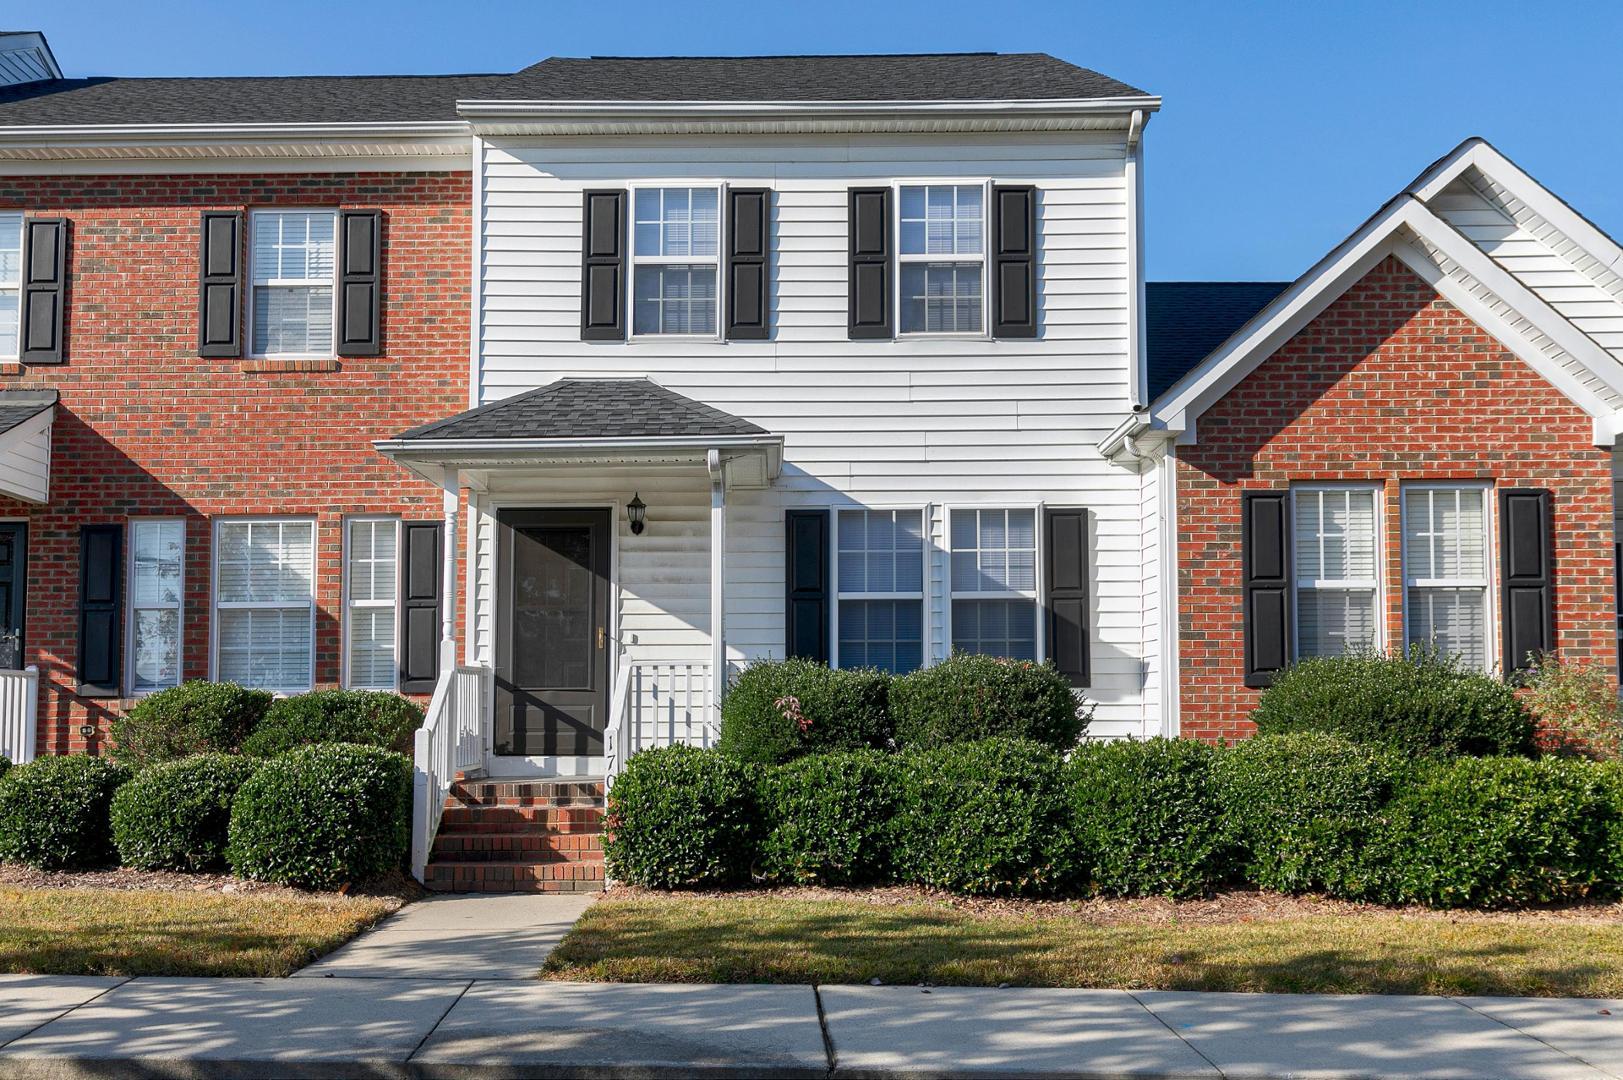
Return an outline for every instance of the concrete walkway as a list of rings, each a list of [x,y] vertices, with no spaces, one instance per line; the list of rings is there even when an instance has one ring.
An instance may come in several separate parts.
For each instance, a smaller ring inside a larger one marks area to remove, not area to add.
[[[0,1077],[51,1078],[127,1075],[203,1077],[714,1077],[1096,1077],[1175,1078],[1264,1077],[1570,1078],[1623,1078],[1623,1000],[1307,996],[978,988],[637,985],[334,976],[320,980],[102,979],[0,976]]]

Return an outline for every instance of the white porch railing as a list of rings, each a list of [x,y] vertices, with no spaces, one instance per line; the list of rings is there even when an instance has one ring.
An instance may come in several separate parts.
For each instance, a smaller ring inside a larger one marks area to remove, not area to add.
[[[30,666],[23,670],[0,670],[0,754],[15,764],[22,764],[33,760],[35,756],[39,691],[39,675],[37,667]]]
[[[483,715],[491,671],[484,667],[458,666],[442,673],[431,699],[422,728],[416,733],[412,830],[412,874],[419,882],[424,879],[428,858],[450,788],[457,774],[481,770],[486,767]]]
[[[610,785],[629,757],[641,750],[679,744],[712,747],[719,737],[719,718],[715,704],[712,665],[708,662],[622,661],[611,698],[608,729],[605,738],[606,780]]]

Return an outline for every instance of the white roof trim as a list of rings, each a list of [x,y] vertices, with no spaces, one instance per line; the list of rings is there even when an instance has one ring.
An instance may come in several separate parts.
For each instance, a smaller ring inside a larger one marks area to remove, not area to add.
[[[436,157],[472,159],[471,127],[462,120],[424,123],[378,123],[115,125],[0,126],[0,160],[32,161],[149,159],[154,160],[201,159],[337,158]]]
[[[782,469],[784,436],[769,433],[757,435],[695,436],[566,439],[560,438],[493,439],[391,439],[374,441],[375,450],[399,464],[429,478],[442,474],[444,467],[491,469],[544,465],[583,467],[626,465],[706,465],[710,451],[721,452],[731,486],[763,486],[777,479]],[[758,467],[746,471],[742,459],[754,459]]]

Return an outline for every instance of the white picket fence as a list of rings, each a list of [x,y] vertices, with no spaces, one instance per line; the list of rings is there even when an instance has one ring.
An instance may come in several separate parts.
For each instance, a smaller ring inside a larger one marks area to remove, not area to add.
[[[39,693],[39,675],[37,667],[30,666],[23,670],[0,670],[0,754],[15,764],[22,764],[33,760],[35,756]]]

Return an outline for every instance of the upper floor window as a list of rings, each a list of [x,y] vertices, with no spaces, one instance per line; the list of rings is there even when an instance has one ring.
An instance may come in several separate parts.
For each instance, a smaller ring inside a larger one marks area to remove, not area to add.
[[[1442,653],[1455,655],[1466,665],[1483,670],[1488,666],[1490,558],[1489,520],[1485,486],[1426,486],[1405,487],[1403,498],[1404,567],[1406,643],[1428,643]]]
[[[1378,641],[1377,491],[1374,487],[1341,487],[1333,488],[1304,488],[1293,490],[1296,653],[1301,658],[1336,656],[1375,648]]]
[[[900,333],[982,333],[984,324],[985,240],[984,187],[980,185],[928,185],[900,187],[899,242]]]
[[[21,300],[22,250],[23,242],[23,214],[14,212],[0,213],[0,358],[16,358],[19,354],[19,335]]]
[[[719,189],[715,187],[652,187],[635,189],[632,255],[632,331],[634,335],[715,335],[717,331],[720,246]]]
[[[332,211],[274,211],[255,211],[252,217],[252,255],[251,352],[257,356],[332,356],[333,348],[336,261],[336,214]]]

